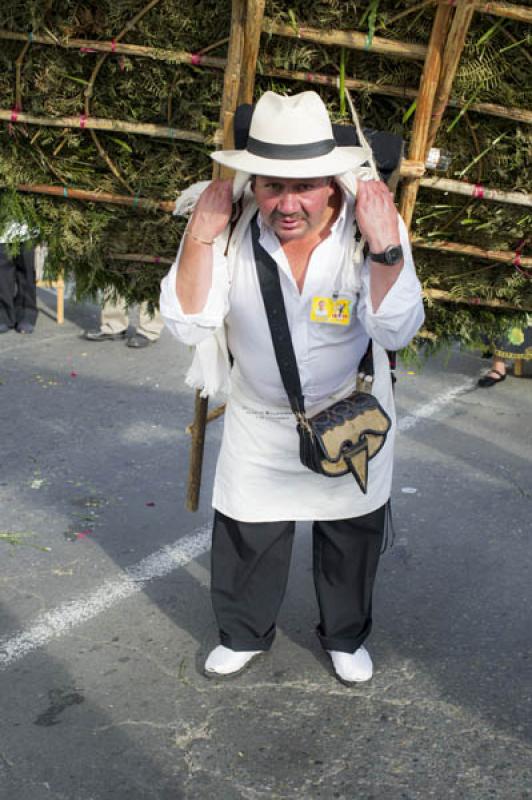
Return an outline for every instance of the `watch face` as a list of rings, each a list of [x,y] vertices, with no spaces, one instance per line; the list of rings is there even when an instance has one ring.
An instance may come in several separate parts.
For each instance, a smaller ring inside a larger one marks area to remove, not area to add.
[[[390,265],[394,265],[400,261],[402,257],[402,248],[400,245],[394,246],[392,245],[386,248],[384,255],[386,263]]]

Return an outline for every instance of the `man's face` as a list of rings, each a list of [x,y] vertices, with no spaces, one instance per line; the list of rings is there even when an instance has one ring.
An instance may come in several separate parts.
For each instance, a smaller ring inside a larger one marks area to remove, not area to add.
[[[318,178],[292,179],[277,177],[256,176],[253,182],[253,189],[259,209],[266,224],[273,229],[281,241],[286,242],[303,238],[312,233],[317,232],[329,222],[333,215],[337,205],[337,190],[331,178],[323,177]]]

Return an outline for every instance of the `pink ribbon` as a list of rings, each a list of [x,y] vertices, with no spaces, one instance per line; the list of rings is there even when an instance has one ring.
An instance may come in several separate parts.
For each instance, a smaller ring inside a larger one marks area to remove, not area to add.
[[[114,53],[116,49],[116,40],[114,39],[112,39],[111,44],[111,52]]]
[[[472,195],[475,198],[482,199],[484,196],[484,189],[481,184],[476,184],[474,187]]]
[[[79,119],[80,128],[83,129],[85,128],[88,118],[87,115],[83,114],[81,115],[80,116],[80,121]]]
[[[191,64],[194,65],[201,65],[202,61],[202,57],[200,54],[196,53],[192,53],[191,56]]]
[[[18,107],[14,107],[11,111],[11,115],[10,120],[12,123],[17,122],[20,109]]]

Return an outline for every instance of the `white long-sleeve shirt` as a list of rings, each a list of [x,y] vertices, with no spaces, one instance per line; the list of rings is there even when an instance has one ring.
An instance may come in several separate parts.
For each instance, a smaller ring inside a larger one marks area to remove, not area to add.
[[[213,505],[227,515],[246,522],[291,519],[339,519],[368,513],[386,502],[390,493],[393,450],[393,429],[380,453],[370,462],[368,493],[363,496],[351,475],[333,479],[313,473],[300,464],[295,424],[277,366],[253,256],[250,230],[242,240],[238,261],[230,277],[222,248],[214,248],[213,283],[203,310],[199,314],[184,315],[174,288],[179,257],[163,281],[160,305],[162,317],[172,333],[185,344],[197,344],[225,324],[229,349],[234,359],[231,377],[231,395],[226,414],[224,434],[216,475]],[[374,313],[370,296],[370,263],[363,265],[359,290],[343,284],[345,274],[341,268],[344,250],[353,234],[353,199],[347,198],[329,236],[313,250],[301,294],[298,289],[278,237],[259,218],[260,242],[277,264],[307,411],[310,415],[353,390],[358,364],[367,347],[369,337],[373,338],[375,371],[374,394],[395,421],[386,349],[395,350],[405,347],[424,321],[420,285],[417,279],[404,222],[399,221],[405,263],[396,281]],[[345,299],[352,303],[351,321],[347,326],[310,321],[313,299],[319,297]]]

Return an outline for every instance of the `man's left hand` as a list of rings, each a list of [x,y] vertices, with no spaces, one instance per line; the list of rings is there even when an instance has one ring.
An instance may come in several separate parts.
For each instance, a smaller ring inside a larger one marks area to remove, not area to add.
[[[355,215],[359,230],[367,242],[371,252],[377,253],[382,252],[390,245],[400,244],[400,238],[397,212],[392,195],[383,181],[358,181]]]

